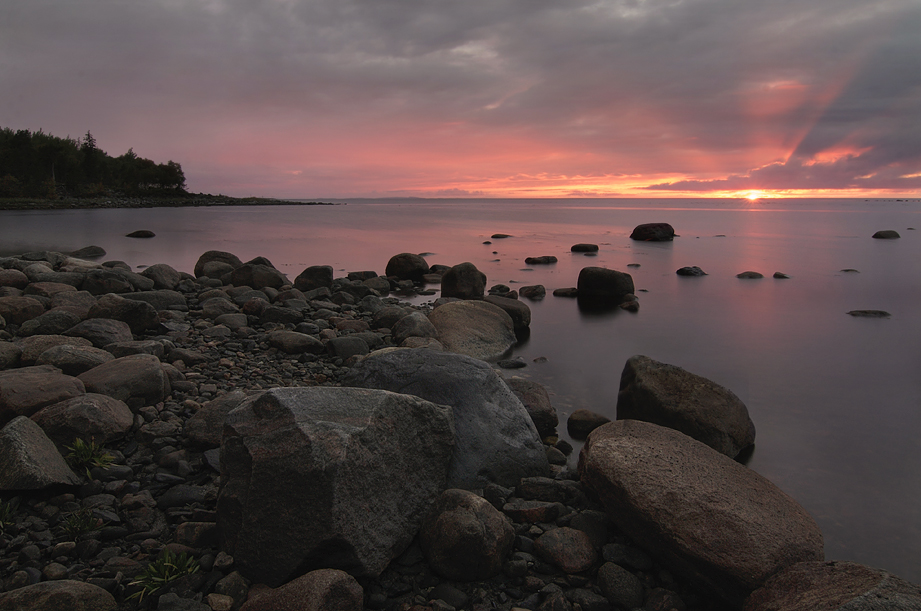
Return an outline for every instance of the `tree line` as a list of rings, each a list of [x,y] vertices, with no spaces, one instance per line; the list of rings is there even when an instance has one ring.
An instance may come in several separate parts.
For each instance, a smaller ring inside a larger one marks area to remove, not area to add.
[[[81,139],[55,137],[40,130],[33,133],[28,130],[13,131],[9,128],[0,128],[0,196],[9,198],[22,197],[56,199],[63,196],[78,197],[93,197],[119,193],[127,195],[148,195],[185,193],[185,178],[180,164],[172,161],[158,164],[135,154],[132,149],[118,157],[112,157],[97,147],[96,141],[89,130]]]

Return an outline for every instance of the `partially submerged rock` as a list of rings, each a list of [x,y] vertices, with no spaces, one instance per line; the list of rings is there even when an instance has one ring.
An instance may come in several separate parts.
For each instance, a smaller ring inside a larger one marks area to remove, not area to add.
[[[617,404],[617,418],[647,421],[680,431],[732,458],[755,442],[755,427],[743,402],[731,391],[708,379],[689,372],[679,367],[659,362],[638,354],[628,359],[622,372]]]
[[[674,229],[669,223],[650,223],[638,225],[632,232],[630,238],[637,241],[672,241],[676,235]]]
[[[583,483],[598,495],[614,523],[677,574],[681,575],[735,606],[740,606],[747,596],[777,572],[798,562],[824,559],[822,535],[814,520],[799,504],[762,476],[678,431],[636,420],[620,420],[597,429],[590,435],[580,455],[579,470]]]
[[[872,237],[876,239],[899,239],[900,235],[897,231],[893,230],[881,230],[874,233]]]
[[[598,300],[617,304],[624,301],[624,297],[635,293],[635,289],[632,276],[626,273],[600,267],[585,267],[580,272],[577,283],[578,295],[579,299]]]
[[[456,297],[462,299],[483,299],[487,280],[486,275],[479,271],[473,263],[465,262],[452,267],[442,276],[441,289],[441,297]]]

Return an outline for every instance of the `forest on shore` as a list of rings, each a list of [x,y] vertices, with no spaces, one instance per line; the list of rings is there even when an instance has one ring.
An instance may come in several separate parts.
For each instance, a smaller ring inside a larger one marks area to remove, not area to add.
[[[131,148],[122,156],[112,157],[98,147],[95,139],[89,131],[81,138],[62,138],[47,134],[40,130],[34,133],[24,129],[15,131],[9,128],[0,128],[0,198],[33,198],[44,199],[100,197],[114,193],[130,196],[185,195],[186,180],[180,164],[171,160],[165,163],[159,163],[137,156]]]

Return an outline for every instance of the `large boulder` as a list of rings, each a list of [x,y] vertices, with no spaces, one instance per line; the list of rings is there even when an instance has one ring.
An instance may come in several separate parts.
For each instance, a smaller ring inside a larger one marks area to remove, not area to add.
[[[425,314],[419,311],[415,311],[407,315],[404,315],[395,322],[392,326],[392,335],[394,343],[398,345],[403,343],[406,339],[411,337],[428,338],[434,338],[438,336],[438,331]]]
[[[132,412],[124,402],[101,394],[89,393],[42,408],[30,418],[39,425],[47,436],[60,448],[71,445],[76,437],[85,440],[95,440],[99,445],[126,435],[132,427],[134,420]]]
[[[155,328],[159,322],[157,311],[152,305],[143,301],[130,300],[115,294],[107,294],[99,297],[96,304],[88,311],[88,319],[96,318],[116,320],[124,322],[128,325],[132,333],[139,334],[148,329]]]
[[[194,274],[196,278],[208,275],[205,272],[206,265],[213,262],[229,265],[230,269],[234,269],[243,265],[242,261],[236,256],[228,252],[211,250],[202,254],[197,261],[194,267]],[[221,275],[208,277],[219,277]]]
[[[549,469],[545,451],[534,425],[524,407],[496,372],[485,362],[469,357],[420,348],[383,351],[368,356],[350,370],[343,380],[344,385],[382,389],[414,395],[437,404],[452,407],[457,439],[448,475],[447,487],[474,490],[482,489],[490,483],[514,487],[522,477],[546,475]]]
[[[578,296],[580,300],[584,299],[618,303],[624,301],[625,296],[636,293],[632,277],[630,274],[600,267],[585,267],[580,272],[577,282]]]
[[[327,265],[320,265],[318,266],[311,266],[307,268],[296,277],[294,284],[295,288],[305,292],[324,287],[328,288],[332,286],[334,271],[332,267]]]
[[[768,480],[726,456],[678,431],[642,421],[620,420],[600,427],[589,436],[578,459],[581,481],[599,496],[613,522],[667,567],[737,607],[772,575],[798,562],[824,559],[822,534],[812,517],[797,503]]]
[[[159,290],[147,291],[125,294],[124,298],[130,300],[147,302],[157,311],[175,308],[183,308],[187,307],[187,302],[185,297],[180,292],[167,289],[161,289]]]
[[[61,344],[52,347],[42,353],[36,361],[36,365],[50,365],[59,369],[65,374],[71,376],[77,376],[89,370],[114,358],[112,354],[104,350],[90,346],[77,346],[66,344]]]
[[[447,350],[480,359],[498,359],[517,343],[513,322],[510,316],[499,307],[484,301],[457,301],[444,304],[436,308],[429,316],[429,320],[438,332],[437,338]]]
[[[27,321],[42,315],[45,311],[44,305],[39,301],[31,297],[21,296],[8,296],[4,297],[0,297],[0,316],[9,323],[20,325]]]
[[[638,225],[632,232],[630,238],[637,241],[672,241],[676,235],[674,229],[669,223],[650,223]]]
[[[387,264],[385,272],[386,276],[390,276],[395,277],[401,280],[410,280],[416,282],[422,282],[424,275],[429,273],[429,265],[423,257],[417,254],[409,253],[402,253],[391,257]]]
[[[0,424],[5,423],[17,416],[30,416],[41,408],[85,393],[84,384],[77,378],[65,375],[55,368],[48,366],[35,366],[10,370],[0,371]]]
[[[17,345],[11,342],[5,341],[0,341],[0,370],[18,367],[22,353],[22,349]]]
[[[444,487],[454,439],[451,409],[412,396],[380,391],[337,387],[277,388],[250,398],[226,417],[221,448],[221,485],[216,516],[224,539],[224,550],[233,556],[235,565],[245,577],[274,587],[316,568],[337,568],[358,576],[376,576],[411,543],[427,510]]]
[[[167,264],[161,264],[150,265],[140,273],[142,275],[154,281],[154,289],[174,290],[182,279],[182,274]]]
[[[51,298],[50,307],[53,309],[64,309],[77,315],[82,319],[86,319],[90,309],[96,302],[96,297],[86,291],[79,291],[72,293],[64,292],[58,293]]]
[[[61,335],[37,335],[19,339],[15,343],[21,350],[21,361],[23,365],[34,365],[44,352],[53,347],[61,345],[84,346],[91,347],[92,343],[87,339],[79,337],[72,337]]]
[[[362,611],[364,599],[362,587],[350,574],[335,569],[320,569],[310,572],[276,589],[252,595],[239,611]]]
[[[557,414],[551,403],[549,395],[545,387],[535,381],[519,377],[515,377],[504,380],[525,407],[539,434],[542,438],[554,434],[559,422]]]
[[[134,291],[134,287],[130,280],[125,274],[124,270],[108,269],[97,269],[87,272],[82,285],[83,290],[97,296],[112,293],[126,293]],[[153,281],[149,281],[152,289]]]
[[[24,289],[29,283],[29,278],[21,271],[14,269],[0,269],[0,287],[13,287],[19,289]]]
[[[36,423],[24,416],[19,416],[4,426],[0,433],[0,490],[36,490],[59,484],[72,485],[80,483],[80,479],[70,469],[53,443]]]
[[[118,607],[113,595],[99,586],[75,580],[61,580],[41,582],[0,594],[0,611],[113,611]]]
[[[293,331],[283,329],[270,332],[267,337],[269,345],[288,354],[300,354],[304,353],[317,354],[324,352],[326,348],[322,341],[310,335]]]
[[[733,459],[742,450],[755,442],[755,427],[743,402],[729,390],[710,380],[691,373],[679,367],[659,362],[638,354],[628,359],[621,376],[617,405],[617,418],[647,421],[683,432]]]
[[[432,569],[443,577],[455,581],[479,581],[488,579],[500,573],[504,561],[512,549],[516,534],[508,519],[487,500],[469,491],[457,489],[447,489],[440,495],[422,525],[419,535],[420,546]]]
[[[271,266],[260,264],[247,263],[235,269],[231,273],[231,281],[234,286],[248,286],[255,289],[270,288],[277,289],[290,283],[285,274]]]
[[[744,611],[879,611],[921,611],[921,586],[906,581],[885,571],[850,562],[816,562],[798,563],[772,577],[760,588],[751,594],[744,605]]]
[[[96,348],[104,348],[109,344],[119,342],[133,341],[132,329],[126,322],[104,318],[97,318],[82,321],[64,333],[66,336],[83,338],[89,340]]]
[[[487,279],[486,275],[478,270],[472,263],[466,262],[453,266],[443,274],[441,282],[441,297],[455,297],[461,299],[482,299],[484,295]]]
[[[66,309],[57,309],[48,311],[35,318],[23,322],[19,330],[19,336],[46,335],[56,335],[64,332],[71,328],[82,320],[79,315]]]
[[[170,396],[171,389],[168,377],[164,371],[158,358],[148,354],[137,354],[118,358],[98,366],[78,376],[86,387],[87,391],[106,395],[130,404],[139,402],[143,405],[153,405]]]

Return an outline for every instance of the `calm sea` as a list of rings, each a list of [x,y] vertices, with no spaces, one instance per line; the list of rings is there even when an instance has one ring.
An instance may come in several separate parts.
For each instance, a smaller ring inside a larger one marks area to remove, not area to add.
[[[921,583],[921,203],[917,200],[587,200],[562,200],[357,200],[344,205],[31,212],[0,212],[0,255],[35,250],[72,250],[92,244],[106,248],[109,256],[137,267],[162,262],[189,273],[201,252],[213,249],[233,252],[243,260],[264,255],[292,279],[308,265],[332,265],[339,275],[358,270],[383,271],[390,256],[402,252],[427,253],[429,264],[471,262],[488,275],[489,284],[543,284],[549,289],[574,286],[582,266],[602,266],[632,273],[641,303],[640,312],[582,312],[574,300],[551,297],[532,303],[531,337],[514,351],[530,364],[514,373],[545,383],[564,424],[567,413],[582,407],[614,417],[619,378],[626,359],[640,353],[705,376],[733,390],[746,404],[757,429],[756,449],[748,465],[780,486],[810,511],[825,533],[827,558],[852,560],[889,570]],[[636,224],[661,221],[672,224],[680,236],[671,243],[636,243],[627,238]],[[585,242],[601,245],[596,258],[570,253],[570,245]],[[857,309],[887,310],[889,319],[854,318],[845,313]],[[554,254],[560,261],[552,266],[527,266],[525,257]],[[677,277],[675,269],[697,264],[710,275],[698,278]],[[880,229],[898,230],[901,240],[874,240],[871,234]],[[157,237],[145,241],[122,236],[137,229],[152,229]],[[764,280],[741,280],[735,274],[750,270],[763,273]],[[495,232],[512,235],[484,245]],[[770,277],[777,271],[790,275],[789,280]]]

